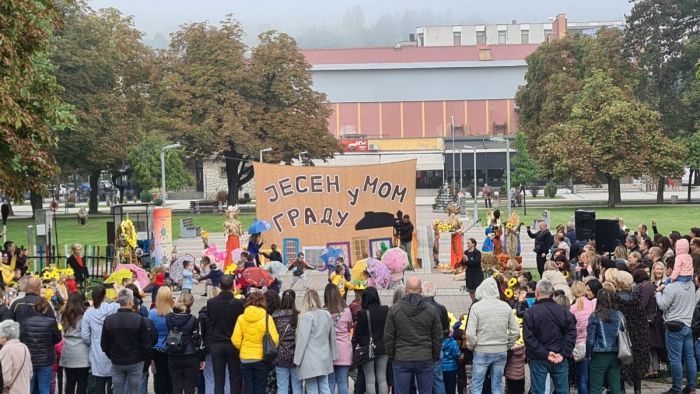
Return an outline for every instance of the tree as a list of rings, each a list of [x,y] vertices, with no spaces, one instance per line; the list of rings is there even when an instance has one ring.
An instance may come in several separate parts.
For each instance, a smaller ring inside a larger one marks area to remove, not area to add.
[[[531,157],[527,149],[527,134],[521,131],[516,134],[515,147],[517,154],[512,158],[511,163],[515,169],[511,175],[513,185],[528,185],[540,179],[540,169],[536,162]]]
[[[141,139],[137,145],[130,146],[128,153],[128,161],[134,183],[139,191],[144,190],[148,190],[160,187],[161,183],[161,165],[160,158],[161,148],[172,143],[163,136],[156,133],[149,133]],[[166,181],[166,186],[168,190],[179,190],[192,183],[192,178],[188,173],[182,160],[181,153],[179,150],[166,150],[165,155]]]
[[[682,97],[693,81],[693,66],[697,60],[697,53],[693,54],[685,44],[700,37],[700,2],[692,0],[641,0],[635,2],[626,23],[624,51],[629,60],[639,67],[641,80],[636,89],[637,96],[661,114],[661,120],[664,133],[671,137],[686,136],[694,130],[693,120],[699,109],[683,105]],[[662,202],[665,183],[664,174],[659,177],[657,193],[657,202]]]
[[[148,85],[150,50],[141,42],[141,34],[134,26],[132,18],[122,16],[116,9],[107,9],[96,12],[77,7],[67,10],[66,25],[58,34],[57,49],[53,58],[58,66],[57,79],[64,88],[63,99],[75,107],[78,123],[62,136],[57,153],[62,168],[89,174],[91,187],[89,207],[91,213],[96,213],[98,205],[98,183],[102,171],[119,172],[127,162],[127,151],[129,146],[139,140],[147,117],[146,93]]]
[[[0,3],[0,52],[2,59],[0,70],[0,145],[0,191],[13,198],[22,198],[22,194],[28,190],[35,196],[33,207],[41,207],[41,196],[45,191],[45,182],[58,171],[53,153],[58,133],[74,121],[70,106],[61,101],[59,95],[61,89],[52,74],[56,69],[49,56],[53,49],[52,40],[55,29],[60,27],[62,22],[59,12],[51,1],[18,0]]]

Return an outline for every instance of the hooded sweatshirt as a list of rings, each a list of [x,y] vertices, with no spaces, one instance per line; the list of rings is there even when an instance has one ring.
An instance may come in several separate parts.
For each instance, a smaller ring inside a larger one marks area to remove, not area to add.
[[[476,296],[477,302],[473,304],[469,313],[466,333],[467,339],[467,347],[475,352],[484,353],[498,353],[505,352],[512,347],[519,336],[519,326],[515,316],[508,304],[500,300],[498,286],[494,278],[488,277],[476,290]]]
[[[92,375],[100,377],[109,377],[111,371],[112,363],[103,351],[100,344],[101,340],[103,324],[106,317],[117,312],[120,306],[116,303],[112,303],[102,302],[99,308],[91,308],[86,311],[82,319],[81,326],[81,336],[85,344],[89,346],[89,358]]]
[[[390,308],[385,324],[384,337],[386,353],[392,360],[407,362],[436,361],[440,359],[443,338],[441,324],[438,314],[435,308],[427,303],[421,295],[410,293]]]
[[[663,317],[665,322],[674,321],[682,321],[686,326],[690,327],[691,325],[695,304],[695,285],[691,282],[683,282],[677,281],[666,285],[662,292],[656,292],[655,296],[659,309],[663,311]]]
[[[685,239],[679,239],[676,243],[675,250],[676,254],[673,272],[670,277],[675,281],[680,276],[693,276],[694,271],[693,266],[693,262],[692,257],[689,253],[689,242]]]

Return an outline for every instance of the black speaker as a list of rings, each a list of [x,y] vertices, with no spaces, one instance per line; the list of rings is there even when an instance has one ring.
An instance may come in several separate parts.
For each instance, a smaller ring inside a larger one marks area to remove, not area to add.
[[[619,233],[620,230],[618,221],[606,219],[595,220],[595,232],[596,250],[599,252],[613,252],[618,243]]]
[[[595,211],[583,210],[575,210],[575,218],[576,240],[589,240],[594,239],[595,235]]]
[[[107,244],[110,245],[114,245],[116,241],[116,237],[115,230],[114,222],[110,221],[108,221],[107,223],[106,221]]]

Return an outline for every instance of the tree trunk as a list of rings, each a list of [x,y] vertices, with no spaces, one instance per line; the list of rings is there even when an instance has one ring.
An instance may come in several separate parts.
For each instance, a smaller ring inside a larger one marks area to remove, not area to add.
[[[615,185],[615,202],[617,203],[621,203],[621,187],[619,178],[617,178],[614,183]]]
[[[98,202],[99,183],[100,171],[93,171],[89,177],[90,188],[89,205],[89,214],[98,214],[98,208],[99,200]]]
[[[690,169],[689,172],[688,183],[687,198],[687,202],[691,204],[692,198],[692,194],[693,177],[694,173],[696,178],[697,178],[697,174],[694,169]]]
[[[34,219],[37,210],[39,210],[43,208],[43,196],[34,192],[30,192],[30,202],[32,209],[32,216]]]
[[[657,186],[657,194],[656,203],[660,204],[664,202],[664,192],[665,188],[666,178],[662,177],[660,177]]]
[[[247,165],[247,162],[242,154],[237,152],[235,144],[231,143],[229,146],[229,150],[225,152],[225,159],[228,191],[227,202],[228,205],[234,205],[238,204],[239,194],[239,188],[251,180],[253,176],[253,169],[252,165]]]
[[[616,179],[613,178],[609,176],[606,176],[607,181],[608,185],[608,207],[613,209],[616,205],[616,193],[615,189]]]

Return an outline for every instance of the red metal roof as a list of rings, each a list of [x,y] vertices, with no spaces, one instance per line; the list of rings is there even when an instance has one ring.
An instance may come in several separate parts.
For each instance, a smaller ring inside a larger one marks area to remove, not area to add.
[[[492,54],[492,60],[523,60],[537,48],[539,44],[520,44],[516,45],[467,46],[447,47],[405,47],[397,49],[389,47],[368,48],[307,49],[302,51],[310,65],[334,64],[397,63],[440,62],[479,61],[479,49],[491,48]]]

